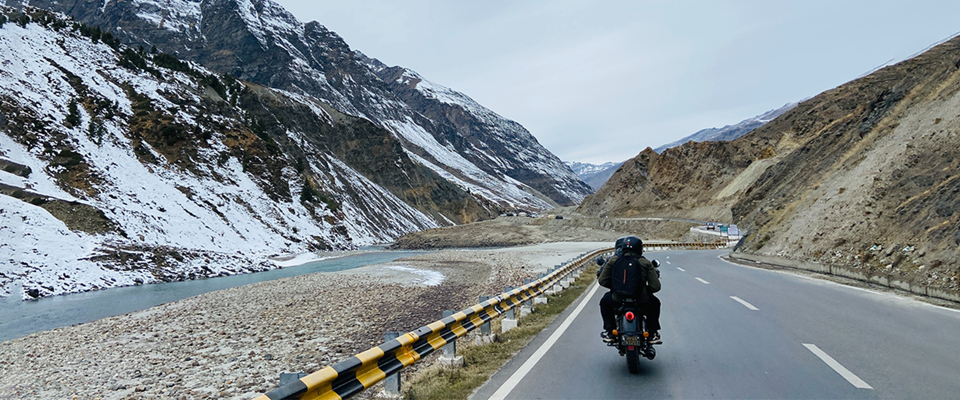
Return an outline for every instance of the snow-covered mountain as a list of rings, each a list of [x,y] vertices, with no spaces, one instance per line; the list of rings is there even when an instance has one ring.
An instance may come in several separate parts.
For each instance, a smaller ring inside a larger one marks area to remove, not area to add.
[[[622,162],[609,162],[601,164],[584,163],[578,162],[565,161],[566,165],[579,176],[594,174],[598,172],[601,172],[613,167],[616,167],[622,164]]]
[[[569,167],[585,182],[595,191],[599,189],[613,174],[624,162],[609,162],[597,165],[597,164],[574,162],[568,161],[564,163]]]
[[[411,231],[490,218],[504,209],[540,209],[579,202],[591,190],[520,125],[485,108],[463,94],[428,81],[409,69],[387,66],[347,46],[339,36],[315,22],[302,24],[273,1],[222,0],[204,1],[167,0],[111,2],[2,0],[0,33],[0,224],[0,296],[19,293],[28,298],[118,286],[248,272],[277,267],[266,257],[306,251],[349,248],[388,241]],[[69,13],[77,22],[46,10]]]
[[[24,299],[117,286],[257,271],[277,267],[265,260],[270,255],[329,249],[342,249],[388,241],[404,233],[450,223],[445,214],[485,213],[484,205],[408,157],[396,139],[368,121],[340,113],[313,97],[237,81],[167,55],[122,46],[113,36],[38,9],[22,14],[5,8],[0,29],[0,223],[0,296],[21,292]],[[381,168],[389,166],[381,175],[402,190],[428,189],[427,196],[401,198],[365,176],[365,170]],[[359,146],[376,161],[342,161],[350,152],[335,146]],[[409,199],[433,201],[428,205],[410,206]],[[374,144],[356,133],[369,131],[376,140]]]
[[[335,33],[316,22],[302,23],[272,0],[137,0],[118,2],[94,2],[75,0],[30,0],[31,5],[66,13],[92,26],[103,26],[127,44],[152,46],[185,59],[195,61],[215,71],[269,87],[316,97],[343,113],[368,119],[400,140],[408,155],[444,178],[495,207],[537,209],[578,203],[591,190],[555,156],[544,148],[521,126],[481,106],[463,94],[425,80],[414,72],[400,67],[390,67],[351,48]]]
[[[730,141],[738,138],[763,125],[796,107],[799,103],[788,103],[782,107],[742,121],[733,125],[728,125],[721,128],[709,128],[701,130],[691,135],[679,140],[659,147],[654,150],[658,153],[662,153],[666,149],[678,146],[691,141],[697,142],[712,141]]]

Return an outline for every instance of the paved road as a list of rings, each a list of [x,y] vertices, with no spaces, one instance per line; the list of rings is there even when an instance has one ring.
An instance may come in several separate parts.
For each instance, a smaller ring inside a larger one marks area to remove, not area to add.
[[[603,287],[591,294],[580,313],[576,313],[577,302],[474,395],[474,399],[487,399],[506,390],[505,384],[525,364],[532,365],[532,356],[568,319],[570,323],[551,347],[504,397],[511,399],[738,398],[957,399],[960,392],[960,313],[890,294],[874,292],[792,274],[733,265],[716,258],[726,251],[665,251],[648,255],[662,261],[663,345],[658,347],[658,356],[654,361],[641,360],[641,373],[632,376],[616,350],[605,346],[599,341],[600,319],[597,306]]]

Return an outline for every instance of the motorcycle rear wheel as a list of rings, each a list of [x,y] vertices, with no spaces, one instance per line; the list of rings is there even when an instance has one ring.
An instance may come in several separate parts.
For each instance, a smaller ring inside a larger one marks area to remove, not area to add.
[[[639,371],[639,353],[637,347],[632,350],[626,350],[626,358],[628,370],[631,374],[637,374]]]

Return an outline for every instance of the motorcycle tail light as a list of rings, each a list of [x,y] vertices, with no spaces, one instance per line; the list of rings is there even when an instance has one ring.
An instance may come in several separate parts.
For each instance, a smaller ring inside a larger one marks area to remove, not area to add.
[[[626,320],[629,321],[633,321],[635,318],[635,316],[633,312],[629,312],[629,310],[625,315]]]
[[[631,351],[635,349],[635,347],[633,346],[628,346],[628,350],[632,350]]]

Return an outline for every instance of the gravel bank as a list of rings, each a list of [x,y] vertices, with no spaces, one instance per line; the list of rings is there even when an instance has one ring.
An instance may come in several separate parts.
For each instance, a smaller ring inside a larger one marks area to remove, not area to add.
[[[314,371],[381,343],[384,330],[409,331],[438,319],[443,309],[462,309],[476,302],[478,296],[493,294],[584,252],[608,245],[608,243],[556,243],[507,249],[448,250],[348,271],[304,275],[213,292],[138,312],[40,333],[0,343],[0,398],[80,399],[155,399],[252,398],[276,387],[280,372]],[[437,272],[443,275],[442,282],[424,278],[437,276]]]

